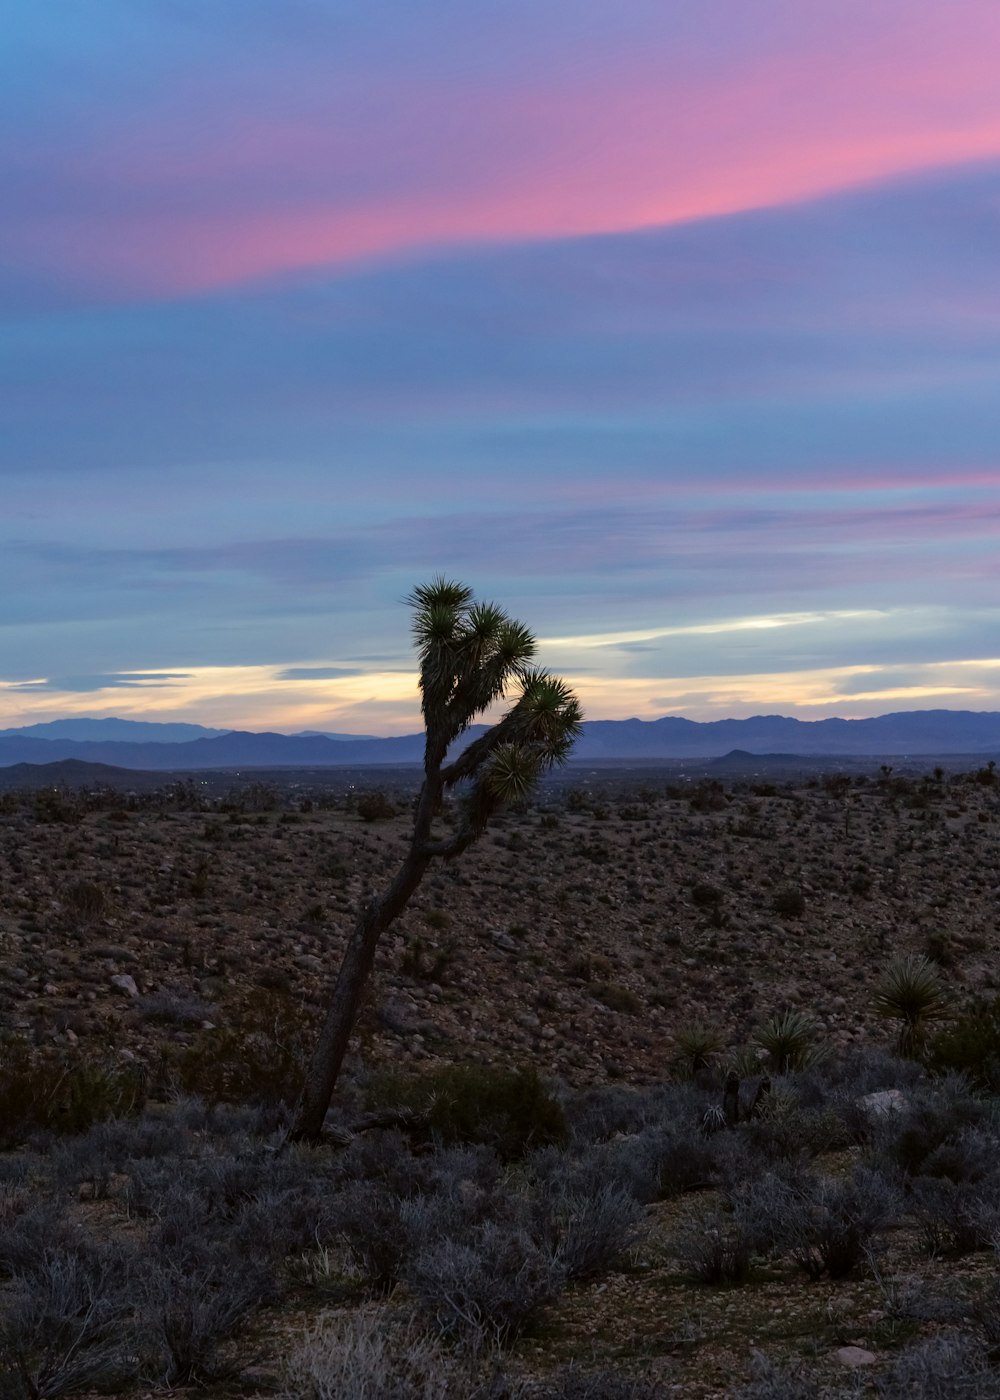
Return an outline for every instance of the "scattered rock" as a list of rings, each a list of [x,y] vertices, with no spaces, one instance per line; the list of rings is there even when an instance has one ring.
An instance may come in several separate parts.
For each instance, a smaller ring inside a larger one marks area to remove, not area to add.
[[[872,1352],[856,1345],[849,1345],[839,1348],[835,1353],[835,1359],[841,1364],[849,1368],[854,1369],[869,1366],[877,1363],[877,1356]]]
[[[110,984],[125,995],[132,997],[139,997],[139,989],[133,977],[128,974],[115,974],[110,977]]]
[[[904,1112],[908,1106],[908,1101],[905,1095],[898,1089],[887,1089],[866,1094],[859,1100],[859,1104],[870,1119],[878,1119]]]

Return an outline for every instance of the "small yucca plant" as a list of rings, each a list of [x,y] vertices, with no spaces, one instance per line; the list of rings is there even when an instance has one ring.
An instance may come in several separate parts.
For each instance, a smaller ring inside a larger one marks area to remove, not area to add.
[[[716,1028],[701,1022],[694,1022],[679,1030],[676,1037],[677,1057],[691,1078],[708,1068],[724,1044],[722,1033]]]
[[[774,1070],[780,1075],[790,1070],[806,1068],[818,1058],[818,1048],[815,1043],[816,1037],[816,1026],[812,1019],[802,1012],[787,1011],[772,1016],[753,1033],[753,1041],[767,1051],[771,1058]]]
[[[898,1054],[915,1057],[923,1050],[929,1023],[945,1015],[947,1004],[946,992],[936,968],[925,956],[909,955],[897,959],[890,965],[874,996],[874,1008],[881,1015],[901,1022],[897,1044]]]

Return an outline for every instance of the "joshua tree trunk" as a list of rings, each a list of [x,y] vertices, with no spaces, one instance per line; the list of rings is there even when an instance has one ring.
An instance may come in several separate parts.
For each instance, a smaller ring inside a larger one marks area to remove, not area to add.
[[[381,898],[371,900],[361,912],[349,941],[307,1072],[290,1135],[293,1140],[317,1139],[320,1134],[358,1013],[364,988],[370,975],[380,936],[400,914],[419,884],[429,862],[429,857],[410,854],[390,888]]]

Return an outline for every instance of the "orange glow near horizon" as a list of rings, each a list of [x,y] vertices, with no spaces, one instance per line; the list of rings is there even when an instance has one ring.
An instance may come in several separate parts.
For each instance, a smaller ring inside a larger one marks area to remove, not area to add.
[[[152,680],[135,689],[112,688],[80,694],[40,691],[31,696],[0,683],[0,726],[15,727],[65,717],[114,717],[168,722],[187,721],[220,728],[286,732],[309,729],[389,735],[419,732],[421,725],[415,672],[391,671],[335,679],[287,681],[279,679],[277,666],[191,668],[186,679],[158,685]],[[927,663],[915,667],[862,665],[755,674],[628,678],[575,674],[571,666],[561,672],[580,697],[587,719],[656,719],[671,713],[701,721],[779,712],[805,719],[861,717],[885,712],[890,701],[892,708],[1000,709],[1000,658]],[[906,672],[906,683],[893,684],[893,674]]]

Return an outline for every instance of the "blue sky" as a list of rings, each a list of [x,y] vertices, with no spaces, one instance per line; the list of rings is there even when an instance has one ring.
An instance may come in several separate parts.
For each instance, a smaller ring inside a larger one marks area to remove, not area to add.
[[[0,5],[9,39],[0,66],[0,160],[7,199],[0,239],[1,724],[107,713],[258,728],[410,731],[419,719],[403,598],[416,581],[444,571],[505,604],[539,634],[541,661],[573,680],[591,716],[863,715],[910,708],[999,709],[1000,335],[1000,8],[980,1],[817,5],[719,3],[366,4],[74,4]]]

